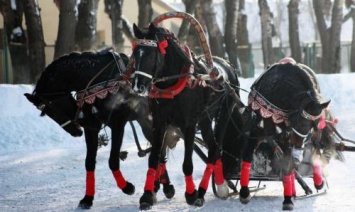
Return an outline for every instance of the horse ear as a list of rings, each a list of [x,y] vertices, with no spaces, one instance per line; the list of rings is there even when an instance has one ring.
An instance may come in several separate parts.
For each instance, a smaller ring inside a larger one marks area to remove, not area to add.
[[[40,101],[38,100],[39,99],[34,96],[34,95],[27,93],[24,94],[27,99],[36,106],[40,104]]]
[[[328,107],[331,101],[332,100],[329,100],[323,103],[321,103],[322,110],[323,109],[324,109]]]
[[[135,37],[139,39],[143,39],[145,37],[145,33],[142,33],[144,32],[140,29],[139,28],[134,22],[133,27],[133,29]]]
[[[154,23],[150,23],[149,28],[148,26],[149,32],[155,32],[156,27],[155,27]]]

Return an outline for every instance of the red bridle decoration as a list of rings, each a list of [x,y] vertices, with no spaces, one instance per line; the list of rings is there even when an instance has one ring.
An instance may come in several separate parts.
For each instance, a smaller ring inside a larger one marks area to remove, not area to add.
[[[159,41],[158,44],[159,50],[162,55],[165,55],[166,54],[166,50],[164,50],[168,47],[168,43],[167,40],[162,40],[164,41]]]

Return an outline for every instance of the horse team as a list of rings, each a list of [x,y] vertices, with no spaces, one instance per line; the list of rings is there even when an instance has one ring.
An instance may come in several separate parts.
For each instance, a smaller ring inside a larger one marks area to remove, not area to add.
[[[309,68],[297,63],[291,59],[285,59],[271,66],[252,84],[248,104],[244,105],[239,98],[239,83],[236,70],[226,61],[217,57],[211,57],[215,66],[211,70],[206,64],[208,56],[195,56],[186,45],[181,44],[175,35],[164,28],[151,24],[147,29],[140,29],[134,25],[134,32],[137,39],[130,58],[107,49],[100,52],[71,53],[52,62],[43,72],[32,94],[25,94],[29,101],[42,111],[42,115],[48,115],[72,136],[81,136],[83,127],[87,146],[87,154],[85,165],[87,171],[85,197],[79,202],[79,207],[89,209],[93,204],[95,189],[95,163],[98,146],[98,134],[103,124],[112,128],[112,145],[109,160],[109,165],[117,185],[125,194],[132,195],[135,190],[134,185],[126,180],[120,170],[118,157],[122,142],[125,124],[131,120],[137,120],[141,127],[145,136],[152,146],[148,162],[144,192],[139,201],[141,210],[149,210],[156,202],[156,193],[162,183],[165,196],[170,199],[175,195],[175,188],[170,182],[166,166],[166,148],[174,146],[178,139],[168,135],[178,131],[183,140],[185,148],[183,166],[186,187],[185,198],[188,205],[203,206],[205,202],[204,197],[213,173],[218,196],[223,199],[228,198],[228,186],[224,176],[237,167],[240,171],[240,185],[239,200],[246,205],[250,199],[249,182],[254,150],[263,140],[274,141],[282,155],[282,162],[278,164],[283,173],[284,198],[282,210],[293,210],[292,198],[296,195],[295,186],[295,165],[294,160],[297,150],[301,149],[311,133],[321,133],[324,122],[324,111],[330,102],[322,100],[314,73]],[[193,178],[193,163],[192,158],[196,129],[201,130],[201,135],[208,149],[206,167],[197,188]],[[324,186],[321,166],[317,162],[312,163],[314,184],[317,190]],[[72,96],[72,92],[76,92],[76,99]]]

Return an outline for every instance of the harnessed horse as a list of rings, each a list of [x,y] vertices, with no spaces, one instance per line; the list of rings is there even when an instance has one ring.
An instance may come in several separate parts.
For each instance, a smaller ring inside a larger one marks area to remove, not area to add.
[[[32,94],[25,94],[28,100],[34,104],[41,112],[41,116],[47,115],[56,122],[67,132],[74,136],[80,136],[83,134],[82,127],[84,128],[85,139],[87,148],[85,163],[86,172],[86,189],[84,198],[79,202],[79,207],[87,209],[92,207],[95,193],[95,166],[98,147],[98,135],[103,125],[107,126],[111,128],[111,148],[109,160],[109,167],[118,186],[125,194],[132,195],[135,191],[134,185],[126,180],[121,172],[119,158],[124,132],[124,127],[128,121],[136,120],[140,125],[144,134],[148,141],[152,141],[151,122],[151,118],[146,110],[147,106],[147,99],[138,96],[133,92],[129,81],[117,81],[115,77],[125,70],[128,59],[126,55],[122,54],[117,54],[110,49],[106,49],[98,52],[75,52],[58,58],[46,67],[38,81]],[[165,184],[170,185],[167,173],[164,168],[164,176]],[[73,97],[72,92],[76,92],[77,100]]]
[[[153,118],[153,140],[152,151],[149,157],[149,161],[144,193],[140,200],[140,208],[145,210],[150,208],[156,201],[153,180],[158,173],[157,169],[161,151],[167,146],[164,142],[164,138],[166,130],[170,125],[180,129],[183,135],[185,150],[183,165],[183,172],[185,176],[186,189],[185,196],[186,202],[191,205],[203,206],[204,202],[204,196],[206,192],[211,174],[214,172],[216,181],[219,191],[219,197],[226,198],[228,194],[228,189],[223,176],[223,171],[221,157],[219,150],[219,145],[214,136],[212,125],[212,120],[219,112],[207,110],[213,108],[220,108],[225,98],[231,98],[226,93],[227,88],[238,90],[239,83],[236,75],[236,71],[229,65],[229,69],[225,70],[225,79],[228,74],[230,83],[226,82],[207,83],[203,78],[208,76],[205,65],[192,57],[188,47],[180,44],[176,37],[164,28],[154,26],[152,23],[147,30],[141,30],[134,24],[134,31],[135,35],[139,40],[134,46],[133,52],[134,70],[133,86],[136,91],[142,95],[148,95]],[[208,147],[208,154],[207,165],[197,191],[193,179],[193,163],[192,158],[195,134],[197,123],[201,131],[202,137]],[[234,84],[233,88],[229,87]]]

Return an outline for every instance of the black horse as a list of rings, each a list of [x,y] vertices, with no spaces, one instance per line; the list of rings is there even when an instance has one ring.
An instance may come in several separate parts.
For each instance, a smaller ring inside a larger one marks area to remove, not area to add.
[[[162,150],[166,145],[163,141],[168,127],[172,126],[180,129],[183,135],[185,149],[183,165],[186,186],[185,199],[188,204],[200,206],[204,205],[204,196],[208,187],[210,176],[214,172],[220,198],[226,198],[228,194],[228,188],[224,179],[219,145],[215,140],[212,125],[212,120],[218,114],[225,99],[237,98],[239,84],[235,69],[221,59],[213,59],[223,68],[228,68],[224,72],[228,75],[230,84],[223,80],[211,82],[206,81],[202,76],[208,76],[206,66],[201,59],[192,56],[188,47],[180,44],[176,37],[166,29],[150,24],[148,29],[141,30],[134,24],[134,35],[139,39],[134,46],[133,54],[134,62],[134,76],[133,83],[134,89],[143,95],[148,95],[153,118],[153,140],[152,151],[150,155],[144,193],[140,200],[140,209],[149,209],[156,201],[153,181],[157,171],[158,162]],[[208,154],[207,165],[197,192],[193,179],[193,163],[192,158],[195,133],[197,124],[201,131],[202,138],[208,147]]]
[[[109,160],[109,167],[118,186],[124,193],[130,195],[134,193],[135,189],[134,185],[130,182],[126,181],[120,170],[119,156],[124,133],[124,128],[127,122],[133,120],[137,120],[141,127],[144,134],[148,141],[152,141],[151,120],[147,109],[147,99],[137,96],[131,88],[131,83],[128,81],[117,81],[115,77],[125,70],[129,58],[123,54],[118,54],[109,49],[96,52],[74,52],[57,59],[47,66],[37,83],[32,94],[25,94],[28,100],[34,104],[38,109],[42,111],[41,116],[47,115],[56,122],[67,132],[74,136],[82,136],[82,126],[84,130],[87,152],[85,164],[87,173],[86,178],[86,190],[84,198],[79,202],[79,207],[86,209],[92,207],[95,191],[95,166],[98,147],[98,135],[103,126],[107,126],[111,128],[112,134],[111,150]],[[169,180],[167,173],[164,168],[164,185],[171,186]],[[76,99],[73,97],[72,92],[76,92]]]
[[[282,151],[283,155],[283,160],[279,165],[281,168],[283,176],[284,194],[283,210],[293,210],[293,203],[291,199],[295,194],[294,185],[294,163],[292,157],[292,148],[301,148],[304,142],[311,130],[318,131],[318,126],[324,109],[328,106],[329,102],[322,102],[322,98],[317,88],[317,84],[314,77],[303,66],[293,63],[288,62],[275,64],[270,67],[253,83],[249,97],[249,103],[245,113],[250,117],[248,141],[243,156],[243,160],[241,165],[240,182],[241,186],[240,193],[240,201],[243,203],[248,203],[250,199],[250,192],[248,187],[251,165],[254,150],[262,139],[277,141],[278,145]],[[313,164],[314,182],[317,189],[322,189],[323,182],[320,164]]]

